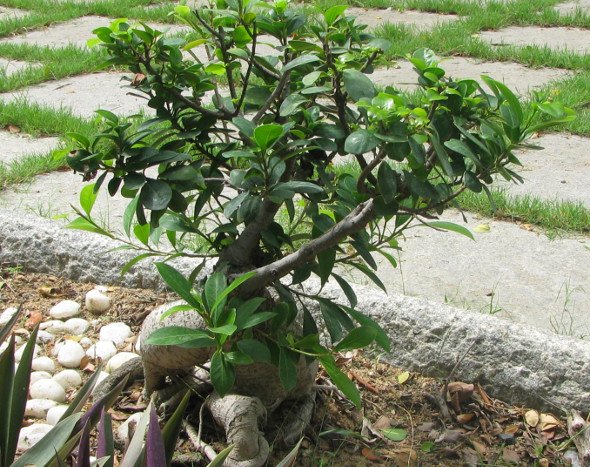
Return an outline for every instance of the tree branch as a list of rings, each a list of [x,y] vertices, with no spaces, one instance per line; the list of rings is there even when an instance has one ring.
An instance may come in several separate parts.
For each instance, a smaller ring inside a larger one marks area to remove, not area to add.
[[[302,265],[311,261],[320,253],[336,246],[346,237],[355,233],[364,228],[374,215],[373,209],[374,201],[371,199],[360,204],[341,221],[321,236],[305,244],[298,250],[268,265],[255,269],[255,275],[244,283],[240,288],[240,292],[253,291],[257,291],[285,276],[291,271]]]

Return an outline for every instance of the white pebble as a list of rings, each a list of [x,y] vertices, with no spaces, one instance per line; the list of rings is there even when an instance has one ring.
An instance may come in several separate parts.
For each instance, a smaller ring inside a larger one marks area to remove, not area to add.
[[[117,353],[117,350],[114,343],[110,341],[99,341],[86,350],[86,355],[94,359],[99,358],[104,362],[108,361],[112,357]]]
[[[55,336],[51,333],[47,331],[43,330],[39,330],[37,336],[37,343],[39,343],[46,344],[55,340]]]
[[[65,412],[67,411],[68,407],[67,405],[57,405],[49,409],[46,415],[46,420],[49,425],[56,425]]]
[[[107,293],[108,291],[108,287],[103,285],[96,285],[93,289],[103,293]]]
[[[35,371],[31,373],[30,378],[30,385],[31,385],[38,381],[42,379],[50,379],[53,377],[52,376],[49,372],[45,371]]]
[[[75,335],[81,335],[89,328],[90,324],[87,320],[80,318],[71,318],[64,323],[68,333]]]
[[[132,334],[131,330],[129,326],[125,324],[120,322],[112,323],[103,326],[100,330],[99,337],[101,341],[112,341],[115,345],[119,346],[123,344],[127,338],[129,338]]]
[[[54,346],[51,353],[52,353],[53,356],[57,357],[58,354],[60,349],[63,347],[64,343],[64,341],[58,341]]]
[[[140,354],[141,350],[141,340],[139,335],[138,338],[135,344],[134,345],[134,351],[139,354]]]
[[[54,426],[48,424],[42,423],[36,423],[27,427],[23,427],[20,432],[19,436],[17,449],[20,451],[24,451],[30,448],[43,438]]]
[[[79,343],[71,340],[66,340],[60,348],[57,357],[58,362],[63,366],[67,368],[75,368],[79,367],[81,362],[85,355],[85,351]]]
[[[93,342],[90,338],[86,337],[84,337],[80,340],[80,344],[81,344],[83,348],[87,348],[91,346],[93,343]]]
[[[80,312],[80,305],[76,302],[72,300],[63,300],[51,308],[49,312],[50,316],[55,319],[59,319],[70,318],[79,314]]]
[[[68,330],[64,322],[59,320],[50,320],[40,324],[40,329],[44,330],[52,334],[62,334],[68,332]]]
[[[116,370],[120,367],[125,363],[131,360],[137,358],[141,358],[137,354],[129,352],[121,352],[111,358],[106,366],[106,370],[110,373]]]
[[[66,394],[64,388],[57,382],[51,379],[43,379],[36,382],[30,386],[30,394],[31,398],[36,399],[47,399],[52,400],[58,402],[65,402],[66,398]]]
[[[48,399],[31,399],[26,402],[25,412],[24,415],[29,417],[42,418],[46,418],[47,414],[50,409],[57,406],[58,404],[56,401]]]
[[[55,363],[51,358],[44,356],[32,359],[32,370],[37,371],[45,371],[51,373],[55,372]]]
[[[82,379],[80,375],[76,370],[70,369],[66,369],[56,374],[52,379],[58,383],[66,390],[80,386],[82,383]]]
[[[22,345],[19,349],[16,350],[15,355],[15,361],[19,363],[21,359],[25,349],[26,345]],[[33,358],[37,357],[41,349],[38,345],[35,344],[34,347],[33,354]]]
[[[6,341],[1,344],[0,345],[0,353],[2,353],[7,349],[9,344]]]
[[[95,289],[88,292],[85,297],[85,305],[87,310],[94,314],[101,314],[108,310],[110,306],[110,298],[100,290]]]
[[[6,309],[0,314],[0,326],[2,326],[6,325],[18,310],[18,309],[14,307],[10,307]]]

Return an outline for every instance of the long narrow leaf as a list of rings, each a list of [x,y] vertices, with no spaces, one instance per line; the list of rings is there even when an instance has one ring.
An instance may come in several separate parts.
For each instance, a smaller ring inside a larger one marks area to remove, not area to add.
[[[29,385],[30,381],[31,367],[38,330],[38,325],[32,332],[28,341],[25,345],[25,349],[14,376],[9,404],[10,412],[8,423],[7,441],[5,447],[6,451],[5,454],[7,462],[6,465],[10,465],[14,458],[21,426],[24,415]]]
[[[74,413],[81,411],[84,406],[92,393],[96,382],[101,372],[102,367],[100,365],[94,373],[85,383],[76,394],[76,395],[60,419],[60,421],[66,418]]]
[[[232,444],[220,452],[207,466],[208,467],[221,467],[223,466],[226,459],[229,455],[233,449],[234,445]]]
[[[114,463],[114,443],[112,427],[112,419],[110,414],[103,408],[101,415],[101,418],[98,430],[98,437],[97,450],[96,452],[97,458],[104,458],[108,457],[103,464],[104,467],[113,467]]]
[[[161,467],[166,465],[166,453],[161,430],[160,430],[158,418],[154,407],[152,405],[150,413],[150,419],[147,433],[145,455],[145,467]]]
[[[172,459],[175,449],[177,441],[182,425],[183,416],[191,396],[191,391],[187,390],[182,400],[172,415],[163,428],[162,433],[166,455],[166,465],[169,465]]]
[[[90,424],[86,423],[82,431],[82,433],[78,447],[76,459],[76,467],[90,467],[90,430],[89,425]]]
[[[218,295],[216,300],[210,310],[215,310],[219,305],[229,294],[243,283],[252,277],[255,273],[251,271],[237,278],[227,287]]]
[[[9,341],[8,346],[0,356],[0,379],[2,382],[0,385],[0,401],[6,401],[0,405],[0,465],[9,465],[8,458],[8,450],[7,445],[9,440],[10,410],[10,399],[13,385],[15,362],[14,356],[15,344],[15,339],[13,334]]]
[[[302,442],[304,438],[302,437],[294,447],[276,466],[277,467],[289,467],[293,466],[298,453]]]
[[[19,305],[18,309],[6,324],[0,330],[0,344],[2,344],[10,334],[14,326],[20,317],[21,313],[21,309],[22,305]]]
[[[155,265],[159,273],[168,286],[190,305],[198,309],[199,308],[199,304],[194,298],[191,293],[191,286],[181,273],[171,266],[162,262],[156,262]]]
[[[11,467],[23,467],[33,465],[40,466],[44,466],[50,462],[70,438],[71,434],[80,418],[81,414],[77,413],[72,415],[66,419],[61,421],[38,442],[21,456]]]
[[[152,403],[150,403],[137,424],[133,438],[132,438],[124,457],[120,463],[120,467],[134,467],[139,458],[142,456],[144,449],[144,438],[149,420],[152,406]]]

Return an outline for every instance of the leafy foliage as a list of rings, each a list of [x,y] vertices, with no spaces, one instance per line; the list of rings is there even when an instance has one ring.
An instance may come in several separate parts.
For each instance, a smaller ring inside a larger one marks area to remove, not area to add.
[[[141,258],[155,254],[165,259],[181,256],[218,259],[216,269],[198,293],[195,281],[199,268],[187,279],[163,261],[156,265],[163,278],[206,321],[206,330],[168,329],[151,335],[151,343],[189,347],[214,346],[211,370],[214,385],[221,395],[232,389],[235,365],[269,360],[277,365],[285,387],[292,386],[297,360],[302,356],[318,358],[340,389],[358,404],[358,390],[336,366],[330,350],[320,343],[316,319],[322,320],[337,351],[376,344],[388,349],[387,336],[372,320],[355,310],[357,299],[353,290],[338,273],[337,266],[354,267],[380,287],[375,252],[396,263],[387,250],[398,247],[397,239],[415,219],[435,217],[464,190],[487,193],[496,173],[508,180],[521,180],[511,166],[520,164],[514,153],[535,132],[572,119],[572,112],[555,102],[532,102],[533,112],[547,115],[542,124],[532,125],[518,99],[505,85],[486,76],[489,94],[475,80],[448,78],[431,50],[418,50],[410,57],[422,91],[410,97],[393,86],[377,90],[370,77],[379,58],[391,44],[367,33],[365,27],[346,15],[346,6],[331,6],[320,18],[308,18],[281,0],[269,3],[252,0],[219,0],[206,8],[176,7],[174,16],[191,28],[190,36],[171,38],[145,24],[133,25],[123,18],[95,31],[98,41],[109,52],[109,63],[126,67],[135,74],[130,84],[134,92],[144,94],[155,117],[136,127],[106,110],[98,111],[106,129],[91,141],[72,134],[79,147],[68,163],[88,180],[97,176],[93,194],[105,185],[110,195],[119,193],[130,200],[123,226],[128,247],[143,250]],[[306,292],[299,288],[314,274],[323,286],[332,276],[341,287],[351,307]],[[112,236],[91,217],[93,196],[89,189],[82,194],[82,210],[72,226]],[[336,174],[332,167],[345,157],[355,159],[361,175]],[[463,227],[436,221],[430,226],[470,235]],[[321,319],[310,314],[305,303],[309,299],[319,302]],[[303,330],[293,325],[299,309],[304,310]],[[266,290],[273,289],[279,300],[272,300]]]

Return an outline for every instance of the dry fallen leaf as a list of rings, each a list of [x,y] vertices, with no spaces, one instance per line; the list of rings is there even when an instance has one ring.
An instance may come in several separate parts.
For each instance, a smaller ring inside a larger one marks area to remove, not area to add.
[[[80,362],[79,369],[83,370],[84,369],[85,369],[90,362],[90,357],[87,355],[85,355],[81,360]]]
[[[488,233],[490,230],[490,225],[486,223],[482,223],[473,228],[473,231],[477,233]]]
[[[525,420],[528,426],[535,427],[538,425],[539,421],[539,413],[535,410],[530,410],[525,413]]]
[[[467,423],[473,419],[475,415],[475,413],[464,413],[466,414],[461,414],[457,415],[457,421],[462,424]]]
[[[25,324],[26,329],[33,329],[36,325],[42,321],[43,317],[42,313],[37,311],[32,311],[34,312],[31,312],[28,319]]]
[[[547,414],[541,413],[539,419],[539,429],[542,431],[549,431],[554,429],[560,425],[560,422],[553,416],[549,414]]]
[[[38,288],[38,293],[43,297],[49,298],[58,295],[59,291],[59,289],[55,287],[47,286],[42,286]]]
[[[410,377],[410,373],[408,371],[404,371],[397,376],[397,380],[400,385],[403,384],[408,381]]]
[[[9,132],[14,134],[22,132],[21,131],[20,127],[10,124],[7,127]]]
[[[521,459],[520,455],[515,451],[507,448],[504,448],[502,456],[504,461],[506,462],[519,464],[520,465],[522,460]]]
[[[371,461],[378,461],[382,459],[377,455],[370,448],[364,447],[361,452],[363,456],[367,459]]]

